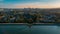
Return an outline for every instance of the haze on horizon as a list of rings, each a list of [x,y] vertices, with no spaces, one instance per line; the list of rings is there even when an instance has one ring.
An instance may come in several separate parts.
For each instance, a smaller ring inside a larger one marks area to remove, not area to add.
[[[60,0],[0,0],[0,8],[60,8]]]

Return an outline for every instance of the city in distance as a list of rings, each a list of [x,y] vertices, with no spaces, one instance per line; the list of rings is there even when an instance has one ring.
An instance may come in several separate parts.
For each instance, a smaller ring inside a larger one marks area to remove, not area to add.
[[[60,8],[53,8],[47,9],[35,8],[20,8],[16,9],[8,8],[0,8],[0,23],[31,23],[29,24],[34,23],[56,23],[54,24],[59,23],[60,23],[60,15],[59,17],[60,13]]]

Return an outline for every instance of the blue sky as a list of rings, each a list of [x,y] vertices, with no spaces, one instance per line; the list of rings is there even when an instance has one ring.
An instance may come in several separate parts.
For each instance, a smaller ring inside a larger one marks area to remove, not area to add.
[[[19,4],[25,3],[29,3],[33,2],[31,3],[37,2],[41,2],[45,3],[49,2],[53,2],[55,0],[0,0],[4,2],[2,3],[8,4],[6,3],[10,4],[15,3],[13,4],[17,3],[21,3]]]
[[[55,8],[60,7],[59,3],[60,5],[60,0],[0,0],[0,8],[30,8],[28,7],[33,8]]]

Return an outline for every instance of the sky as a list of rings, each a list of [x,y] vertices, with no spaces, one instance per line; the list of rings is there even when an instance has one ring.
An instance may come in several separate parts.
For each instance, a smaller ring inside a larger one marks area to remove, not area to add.
[[[60,0],[0,0],[0,8],[60,8]]]

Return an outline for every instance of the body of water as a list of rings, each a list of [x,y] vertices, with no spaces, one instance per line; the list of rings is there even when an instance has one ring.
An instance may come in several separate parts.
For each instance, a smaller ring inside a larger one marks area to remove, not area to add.
[[[60,26],[52,25],[32,25],[32,27],[30,28],[26,25],[22,25],[14,24],[16,25],[10,24],[6,25],[8,24],[4,24],[2,25],[1,23],[0,28],[0,33],[3,34],[60,34]]]

